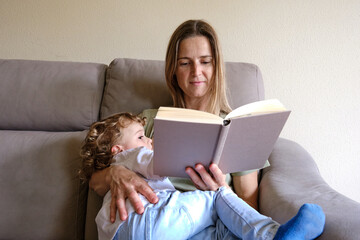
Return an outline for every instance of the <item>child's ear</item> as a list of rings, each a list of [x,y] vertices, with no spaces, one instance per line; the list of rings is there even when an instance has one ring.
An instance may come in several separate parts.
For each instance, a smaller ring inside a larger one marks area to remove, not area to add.
[[[111,151],[113,155],[114,153],[114,155],[119,153],[123,151],[123,147],[120,145],[116,145],[112,146]]]

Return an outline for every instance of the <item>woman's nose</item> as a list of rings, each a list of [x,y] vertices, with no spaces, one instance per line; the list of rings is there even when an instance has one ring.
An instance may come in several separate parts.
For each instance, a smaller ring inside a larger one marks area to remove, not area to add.
[[[199,76],[201,73],[201,67],[198,63],[194,63],[192,67],[192,72],[194,76]]]

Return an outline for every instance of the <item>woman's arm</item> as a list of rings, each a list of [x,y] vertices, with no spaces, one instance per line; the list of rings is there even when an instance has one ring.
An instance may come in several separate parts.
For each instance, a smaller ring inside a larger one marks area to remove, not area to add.
[[[258,173],[259,172],[255,171],[246,175],[240,176],[234,176],[232,177],[234,190],[236,194],[246,202],[252,207],[257,210],[258,210]]]
[[[95,191],[98,195],[103,197],[110,189],[110,180],[108,176],[109,176],[109,172],[110,168],[107,168],[102,170],[94,172],[91,177],[89,183],[89,187]]]
[[[118,209],[121,220],[126,220],[127,216],[127,211],[125,205],[125,200],[128,198],[135,210],[138,214],[142,214],[144,210],[144,207],[138,195],[138,193],[142,194],[147,198],[150,203],[155,203],[159,200],[156,195],[151,188],[144,179],[138,176],[135,172],[131,171],[120,165],[116,165],[102,170],[94,173],[91,178],[89,183],[89,187],[93,189],[98,195],[104,196],[107,191],[111,189],[111,194],[112,198],[110,208],[110,221],[114,223],[116,216],[116,209]]]

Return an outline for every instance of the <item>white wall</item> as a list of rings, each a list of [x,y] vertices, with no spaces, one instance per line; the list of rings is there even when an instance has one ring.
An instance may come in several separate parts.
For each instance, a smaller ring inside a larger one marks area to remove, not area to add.
[[[267,98],[278,98],[293,112],[281,136],[297,141],[307,149],[315,159],[322,175],[329,185],[350,198],[360,202],[360,173],[360,128],[358,123],[360,116],[360,1],[356,0],[281,1],[241,0],[208,1],[202,0],[154,0],[150,1],[122,0],[82,0],[76,1],[64,0],[0,0],[0,58],[7,58],[99,62],[108,64],[113,58],[120,57],[147,59],[163,59],[169,37],[174,29],[183,21],[192,18],[202,18],[208,20],[218,32],[223,46],[225,61],[239,61],[256,63],[262,69]]]

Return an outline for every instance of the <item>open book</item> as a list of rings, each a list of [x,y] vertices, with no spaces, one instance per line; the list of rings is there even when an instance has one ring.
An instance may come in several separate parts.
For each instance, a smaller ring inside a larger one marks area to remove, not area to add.
[[[247,104],[236,109],[229,113],[224,119],[216,115],[206,112],[182,108],[164,107],[160,107],[154,121],[154,173],[161,176],[188,177],[184,169],[188,166],[194,167],[198,162],[207,167],[214,161],[224,173],[229,173],[262,168],[265,164],[277,140],[290,113],[277,99],[271,99]]]

